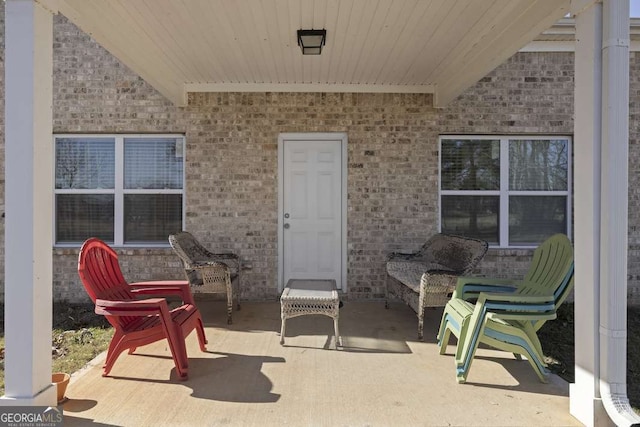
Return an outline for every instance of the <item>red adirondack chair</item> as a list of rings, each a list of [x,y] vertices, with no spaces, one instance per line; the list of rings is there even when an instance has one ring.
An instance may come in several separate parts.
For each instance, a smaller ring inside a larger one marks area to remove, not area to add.
[[[79,255],[78,270],[82,283],[95,305],[95,312],[106,317],[115,330],[114,335],[109,346],[102,376],[107,376],[119,355],[127,349],[130,355],[139,347],[166,338],[180,379],[188,379],[188,363],[185,342],[186,336],[194,329],[196,329],[201,351],[206,351],[206,339],[200,313],[195,304],[187,281],[159,281],[127,283],[122,274],[115,251],[102,241],[96,238],[91,238],[84,242]],[[140,295],[145,296],[161,295],[165,296],[176,295],[181,297],[183,303],[178,307],[170,310],[165,298],[139,299]]]

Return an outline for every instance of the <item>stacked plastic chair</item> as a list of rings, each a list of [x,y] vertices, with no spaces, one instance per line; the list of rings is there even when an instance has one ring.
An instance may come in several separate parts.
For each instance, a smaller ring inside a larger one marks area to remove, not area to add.
[[[565,301],[574,284],[574,269],[573,250],[569,239],[564,234],[558,234],[551,237],[536,249],[528,272],[523,280],[517,281],[498,279],[462,277],[458,279],[456,290],[445,307],[438,335],[439,352],[443,355],[452,332],[458,339],[455,357],[458,383],[465,382],[479,344],[483,343],[497,349],[512,352],[519,359],[524,355],[542,382],[546,382],[547,372],[542,347],[536,333],[545,322],[556,318],[558,307]]]

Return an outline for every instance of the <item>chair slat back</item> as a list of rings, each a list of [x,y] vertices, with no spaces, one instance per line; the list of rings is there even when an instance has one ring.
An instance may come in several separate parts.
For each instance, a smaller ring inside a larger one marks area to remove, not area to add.
[[[573,285],[574,262],[573,257],[573,250],[570,242],[566,235],[562,234],[556,234],[548,239],[535,250],[531,265],[522,283],[518,288],[516,293],[524,295],[554,295],[556,309],[566,298]]]
[[[117,255],[114,250],[101,240],[96,238],[90,238],[83,244],[79,254],[78,263],[78,272],[85,289],[94,303],[99,299],[114,301],[124,301],[135,300],[135,296],[131,292],[128,284],[122,274],[119,264]],[[117,320],[111,316],[106,316],[113,326],[115,322],[126,325],[138,318],[119,317]]]

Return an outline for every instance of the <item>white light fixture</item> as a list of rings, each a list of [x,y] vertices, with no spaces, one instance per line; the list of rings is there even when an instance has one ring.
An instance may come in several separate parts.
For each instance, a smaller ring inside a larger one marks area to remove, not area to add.
[[[326,41],[326,29],[318,30],[303,30],[301,29],[297,31],[298,44],[301,48],[303,55],[320,55],[323,47]]]

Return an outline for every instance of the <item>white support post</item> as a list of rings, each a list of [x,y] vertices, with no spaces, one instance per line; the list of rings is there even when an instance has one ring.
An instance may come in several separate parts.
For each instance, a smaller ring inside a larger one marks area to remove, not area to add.
[[[575,81],[575,214],[575,254],[576,270],[575,315],[581,321],[575,324],[575,382],[570,389],[570,413],[586,426],[633,425],[640,420],[630,407],[626,394],[626,343],[628,200],[629,38],[629,5],[627,0],[604,0],[600,2],[581,1],[576,20]]]
[[[53,407],[56,403],[56,391],[51,382],[52,280],[52,218],[53,192],[52,101],[52,13],[33,0],[6,0],[5,5],[5,344],[5,394],[0,401],[3,406],[45,405]]]
[[[575,317],[582,320],[575,324],[575,383],[570,386],[570,413],[586,426],[598,425],[597,419],[607,419],[599,394],[599,338],[598,333],[599,319],[600,255],[600,203],[601,147],[602,35],[602,3],[597,3],[583,9],[576,16],[574,115],[574,175],[575,231],[574,235],[575,257],[575,284],[574,303]]]

